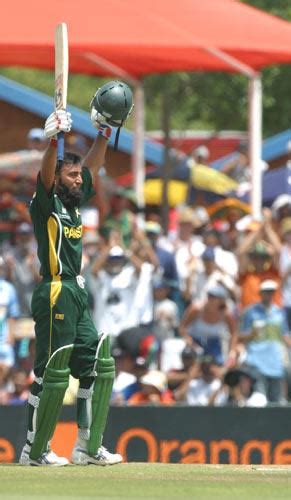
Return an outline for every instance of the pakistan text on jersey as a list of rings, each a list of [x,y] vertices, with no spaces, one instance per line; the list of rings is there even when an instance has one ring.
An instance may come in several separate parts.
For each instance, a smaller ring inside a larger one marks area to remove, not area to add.
[[[64,226],[63,231],[66,238],[73,238],[77,239],[82,237],[82,234],[83,230],[82,225],[77,226],[79,227],[70,227]]]

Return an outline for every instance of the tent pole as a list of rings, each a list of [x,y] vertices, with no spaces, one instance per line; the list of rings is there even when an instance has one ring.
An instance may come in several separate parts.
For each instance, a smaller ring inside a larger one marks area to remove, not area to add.
[[[262,217],[262,163],[261,159],[262,143],[262,88],[261,79],[259,75],[249,79],[249,108],[248,112],[249,122],[249,154],[251,174],[251,191],[250,195],[252,214],[254,219],[260,221]]]
[[[145,171],[144,148],[144,90],[142,82],[140,82],[134,86],[134,101],[135,105],[134,114],[134,139],[132,159],[132,170],[134,182],[134,188],[137,198],[139,208],[144,208],[144,193]]]
[[[262,166],[261,162],[262,142],[262,92],[261,75],[252,68],[226,53],[217,48],[209,47],[204,50],[225,62],[238,71],[248,77],[249,81],[248,96],[248,122],[249,144],[249,161],[251,173],[251,190],[250,195],[252,215],[255,220],[261,220],[262,216]]]
[[[89,52],[85,52],[87,53],[82,54],[83,57],[97,66],[102,68],[106,70],[109,74],[117,76],[124,79],[134,86],[134,85],[138,84],[139,80],[138,80],[134,77],[118,66],[114,64],[102,57],[94,53]]]

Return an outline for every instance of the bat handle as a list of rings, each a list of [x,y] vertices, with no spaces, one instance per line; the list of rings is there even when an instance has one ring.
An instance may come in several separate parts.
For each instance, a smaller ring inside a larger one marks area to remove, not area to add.
[[[57,160],[58,162],[62,162],[64,158],[64,132],[59,132],[57,135]]]

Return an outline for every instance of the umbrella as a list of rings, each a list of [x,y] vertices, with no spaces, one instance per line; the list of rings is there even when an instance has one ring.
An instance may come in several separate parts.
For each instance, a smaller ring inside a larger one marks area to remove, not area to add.
[[[224,195],[237,189],[238,185],[234,180],[219,171],[205,165],[196,164],[193,160],[189,159],[175,165],[171,174],[171,178],[169,182],[168,191],[169,206],[174,206],[185,203],[189,194],[189,186],[201,191],[205,191],[219,195]],[[147,174],[147,179],[144,186],[144,196],[146,204],[161,204],[162,196],[162,185],[163,169],[160,167]]]
[[[168,198],[169,206],[172,207],[185,203],[187,197],[188,187],[187,183],[181,181],[175,180],[170,180],[168,184]],[[151,205],[161,205],[163,184],[161,179],[148,179],[144,185],[144,193],[145,203]]]
[[[212,168],[202,164],[197,164],[190,160],[189,165],[191,170],[192,182],[194,188],[212,192],[217,194],[224,195],[231,191],[237,190],[238,186],[237,182],[232,179],[228,176]]]

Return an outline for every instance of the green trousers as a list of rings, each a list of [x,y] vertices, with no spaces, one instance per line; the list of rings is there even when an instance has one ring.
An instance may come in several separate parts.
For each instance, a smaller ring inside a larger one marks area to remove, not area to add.
[[[62,280],[44,281],[37,285],[34,291],[32,301],[32,313],[35,324],[36,343],[35,364],[34,370],[37,377],[42,377],[48,360],[55,350],[66,345],[75,344],[69,364],[71,370],[71,374],[76,378],[83,379],[92,375],[98,341],[98,335],[92,319],[88,306],[88,296],[86,290],[79,285],[76,278]]]

